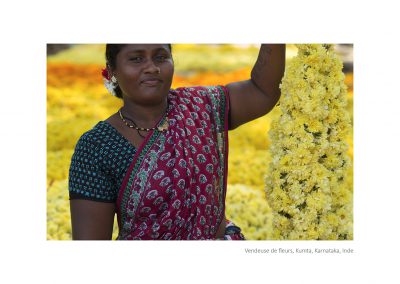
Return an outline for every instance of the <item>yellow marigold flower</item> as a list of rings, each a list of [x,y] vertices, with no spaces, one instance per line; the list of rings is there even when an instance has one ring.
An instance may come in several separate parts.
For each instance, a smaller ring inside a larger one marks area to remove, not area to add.
[[[266,181],[266,188],[267,198],[273,213],[273,237],[279,239],[352,239],[352,188],[347,181],[349,177],[350,160],[347,155],[348,147],[346,139],[351,126],[350,121],[350,116],[345,107],[347,96],[344,81],[345,77],[342,71],[343,64],[334,52],[332,45],[309,44],[298,45],[298,55],[290,61],[287,65],[281,87],[282,95],[277,116],[273,119],[269,133],[271,160]]]

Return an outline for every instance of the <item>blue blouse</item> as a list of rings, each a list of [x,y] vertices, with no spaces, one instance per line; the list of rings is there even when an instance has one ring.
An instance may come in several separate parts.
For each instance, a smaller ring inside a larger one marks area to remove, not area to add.
[[[69,173],[69,195],[70,199],[85,199],[103,202],[116,202],[119,189],[136,152],[136,148],[112,126],[107,121],[101,121],[93,127],[93,128],[82,135],[77,143],[71,162]]]

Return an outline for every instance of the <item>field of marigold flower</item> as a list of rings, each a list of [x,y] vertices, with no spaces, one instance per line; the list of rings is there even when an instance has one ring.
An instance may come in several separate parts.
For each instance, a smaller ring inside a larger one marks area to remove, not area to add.
[[[47,240],[72,240],[68,191],[68,173],[71,157],[78,138],[86,131],[92,128],[98,121],[103,120],[117,111],[122,104],[120,100],[109,95],[102,82],[101,70],[104,66],[104,45],[78,45],[48,58],[47,63]],[[245,237],[250,240],[261,240],[272,239],[272,213],[265,194],[265,175],[270,161],[268,132],[272,118],[277,115],[274,111],[231,132],[229,138],[229,162],[228,185],[226,204],[226,217],[240,226]],[[226,84],[235,81],[248,79],[252,67],[257,57],[257,48],[251,46],[247,47],[195,45],[172,45],[176,71],[172,88],[183,86]],[[348,103],[347,108],[352,122],[353,105],[352,74],[346,74],[345,82],[348,87]],[[346,140],[349,145],[348,155],[353,159],[353,139],[352,131]],[[352,168],[348,173],[347,186],[353,188]],[[114,225],[113,240],[118,235],[117,221]],[[289,54],[294,51],[289,49]]]

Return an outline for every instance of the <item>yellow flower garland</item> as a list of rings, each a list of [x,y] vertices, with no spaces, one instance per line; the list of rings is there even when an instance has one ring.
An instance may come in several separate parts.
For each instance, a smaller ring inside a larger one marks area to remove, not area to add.
[[[288,63],[281,86],[282,96],[280,102],[279,114],[272,122],[269,134],[271,141],[271,161],[266,181],[266,188],[267,198],[273,213],[273,238],[281,239],[352,239],[352,186],[346,182],[347,174],[351,167],[351,161],[347,155],[348,144],[346,138],[351,126],[350,117],[345,108],[346,104],[346,87],[344,83],[343,65],[331,45],[309,44],[298,45],[298,54]]]

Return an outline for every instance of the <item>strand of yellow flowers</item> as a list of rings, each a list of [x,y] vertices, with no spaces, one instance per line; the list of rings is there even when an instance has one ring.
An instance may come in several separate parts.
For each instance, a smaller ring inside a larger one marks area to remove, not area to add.
[[[352,239],[352,186],[348,186],[345,181],[351,162],[346,153],[348,146],[345,139],[350,129],[350,117],[345,108],[346,104],[346,87],[344,83],[343,64],[334,51],[332,45],[310,44],[297,45],[298,54],[288,63],[281,86],[282,95],[278,109],[278,115],[273,119],[269,133],[271,141],[271,161],[268,171],[266,182],[266,189],[267,199],[273,212],[273,238],[297,240],[306,239],[322,240],[335,239]]]

